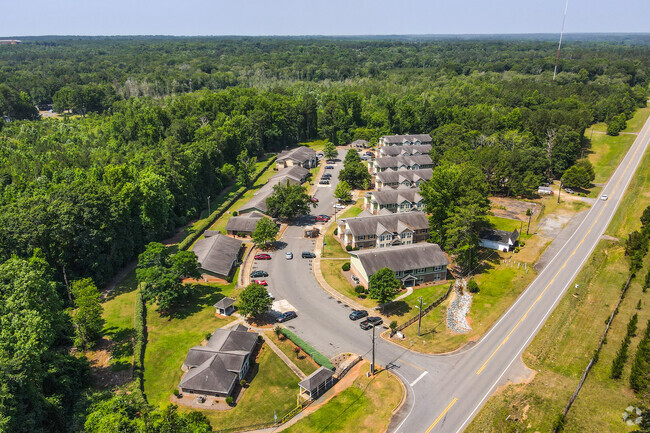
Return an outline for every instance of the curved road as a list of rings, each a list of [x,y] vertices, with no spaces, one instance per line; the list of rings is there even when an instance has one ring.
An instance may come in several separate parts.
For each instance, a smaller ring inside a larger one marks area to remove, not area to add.
[[[523,366],[519,357],[551,313],[595,247],[614,214],[626,189],[636,170],[647,147],[650,136],[650,123],[649,119],[603,191],[610,199],[596,201],[584,219],[550,262],[510,308],[476,345],[449,355],[428,355],[412,352],[376,337],[376,363],[390,369],[400,377],[408,390],[406,403],[392,420],[389,431],[402,433],[461,432],[495,389],[520,373]],[[270,261],[255,261],[254,268],[269,271],[269,290],[279,300],[286,300],[298,313],[298,318],[286,323],[294,332],[328,356],[344,352],[354,352],[370,358],[372,332],[360,330],[358,323],[347,319],[350,310],[347,306],[329,296],[316,282],[311,271],[311,260],[299,258],[302,251],[313,251],[314,240],[302,238],[303,225],[312,224],[313,217],[304,217],[295,225],[288,227],[281,240],[281,248]],[[333,186],[319,186],[315,195],[321,201],[314,214],[333,214]],[[329,170],[335,179],[343,163],[337,162],[334,170]],[[286,260],[284,254],[287,250],[294,253],[294,260]]]

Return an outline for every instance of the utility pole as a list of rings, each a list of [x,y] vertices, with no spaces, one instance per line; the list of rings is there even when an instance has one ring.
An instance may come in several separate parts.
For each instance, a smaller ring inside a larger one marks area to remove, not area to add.
[[[559,205],[560,201],[560,197],[562,188],[562,182],[560,179],[560,184],[558,192],[558,198],[557,202]]]
[[[529,232],[530,224],[533,212],[529,207],[527,210],[528,217],[527,234],[528,236]]]
[[[211,197],[210,194],[207,198],[208,204],[208,217],[209,217],[211,213],[210,206],[210,201]]]
[[[373,324],[372,331],[372,356],[371,371],[371,375],[373,375],[374,377],[375,371],[375,327]]]
[[[418,336],[421,336],[421,320],[422,314],[423,298],[421,297],[418,298],[420,304],[418,308],[419,308],[418,327]]]

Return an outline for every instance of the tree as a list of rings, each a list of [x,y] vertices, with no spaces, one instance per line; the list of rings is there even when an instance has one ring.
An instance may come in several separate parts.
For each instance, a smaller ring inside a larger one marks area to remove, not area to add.
[[[360,162],[351,162],[343,168],[339,174],[339,181],[346,181],[352,189],[368,189],[371,180],[371,176],[366,166]]]
[[[316,207],[316,203],[311,202],[311,197],[307,194],[303,186],[297,184],[293,185],[288,181],[285,185],[278,184],[273,187],[273,193],[266,201],[268,212],[271,216],[278,218],[290,219],[299,215],[308,214],[310,206]]]
[[[565,171],[561,179],[562,184],[567,187],[576,188],[586,188],[590,187],[592,181],[595,179],[595,175],[592,164],[586,159],[580,160],[574,165]]]
[[[232,183],[236,177],[237,175],[237,170],[234,165],[227,163],[225,163],[221,169],[221,174],[223,183],[228,185]]]
[[[337,157],[338,155],[338,151],[335,145],[335,144],[330,141],[328,141],[325,145],[323,151],[323,153],[326,159],[333,159]]]
[[[256,225],[255,229],[252,234],[252,239],[256,245],[263,245],[274,242],[279,231],[278,226],[269,218],[265,217],[260,219]]]
[[[75,334],[75,346],[85,349],[92,348],[101,335],[103,324],[103,320],[102,316],[103,310],[99,291],[93,282],[89,277],[84,279],[75,281],[71,284],[71,291],[74,298],[74,304],[75,308],[72,313],[72,322],[74,326]]]
[[[339,201],[345,202],[350,201],[352,197],[350,185],[346,181],[342,180],[337,185],[335,190],[334,195]]]
[[[370,276],[368,292],[371,299],[377,300],[379,304],[382,304],[382,310],[384,304],[393,299],[399,292],[402,285],[400,280],[396,277],[394,272],[389,268],[385,267],[378,270],[377,272]]]
[[[351,163],[357,162],[361,162],[361,160],[358,152],[354,149],[349,149],[347,152],[343,162],[344,166],[346,166]]]
[[[247,317],[256,317],[266,312],[270,308],[272,301],[265,287],[262,286],[256,283],[252,283],[245,288],[240,295],[238,307],[240,314]]]
[[[622,113],[616,116],[615,116],[608,122],[607,127],[607,134],[611,136],[618,136],[620,132],[626,128],[626,117],[624,113]]]
[[[484,213],[478,205],[471,204],[467,206],[458,206],[454,214],[449,217],[445,223],[445,229],[448,237],[446,244],[448,250],[456,256],[456,261],[465,274],[469,274],[478,264],[479,233],[487,224]]]
[[[249,158],[248,152],[245,148],[237,157],[237,163],[238,179],[241,185],[248,187],[250,187],[255,173],[256,167],[257,157]]]
[[[142,295],[144,300],[150,303],[157,303],[157,311],[162,312],[167,312],[179,302],[186,298],[190,291],[190,287],[182,283],[183,278],[191,278],[198,279],[201,275],[196,255],[190,251],[182,251],[172,254],[170,249],[159,243],[153,242],[148,244],[144,252],[140,254],[136,271],[136,276],[142,287]]]

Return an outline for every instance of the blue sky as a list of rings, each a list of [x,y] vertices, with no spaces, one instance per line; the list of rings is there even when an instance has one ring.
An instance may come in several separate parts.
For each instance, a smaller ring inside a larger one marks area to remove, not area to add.
[[[160,0],[152,1],[130,0],[0,0],[0,36],[53,35],[328,35],[407,34],[489,34],[512,33],[559,33],[566,0],[328,0],[324,1],[302,0]],[[565,30],[571,33],[594,32],[650,32],[650,0],[570,0]]]

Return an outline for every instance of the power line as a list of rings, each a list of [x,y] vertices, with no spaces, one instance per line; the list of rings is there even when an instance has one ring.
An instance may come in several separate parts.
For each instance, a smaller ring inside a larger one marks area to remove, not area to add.
[[[568,8],[568,4],[569,0],[566,1],[566,2],[564,14],[562,24],[559,43],[556,56],[555,68],[554,69],[553,81],[555,81],[559,59],[560,52],[562,41],[565,23]]]

